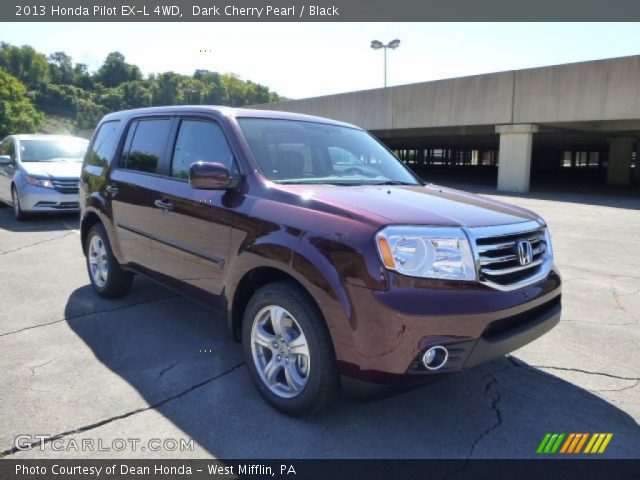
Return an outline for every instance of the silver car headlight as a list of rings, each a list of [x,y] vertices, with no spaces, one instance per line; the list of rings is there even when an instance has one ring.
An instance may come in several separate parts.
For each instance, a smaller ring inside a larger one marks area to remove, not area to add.
[[[553,259],[553,251],[551,237],[550,232],[548,226],[544,229],[544,239],[546,246],[546,257],[551,259],[552,257]]]
[[[476,280],[476,273],[471,249],[467,238],[464,232],[458,228],[427,227],[417,226],[391,226],[383,229],[376,234],[375,240],[378,251],[383,264],[386,268],[408,276],[438,279],[472,281]]]
[[[25,176],[25,181],[31,185],[38,186],[46,188],[54,188],[52,181],[50,179],[33,177],[34,176]]]

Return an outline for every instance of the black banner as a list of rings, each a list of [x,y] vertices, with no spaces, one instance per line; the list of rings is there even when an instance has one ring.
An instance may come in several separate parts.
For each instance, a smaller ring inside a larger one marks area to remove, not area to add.
[[[266,22],[322,22],[326,21],[375,22],[484,21],[640,21],[640,3],[636,0],[397,0],[318,0],[312,1],[284,0],[97,0],[90,2],[83,0],[3,0],[0,4],[0,21],[41,22]]]
[[[347,479],[388,480],[396,478],[404,480],[418,479],[422,480],[445,479],[451,480],[470,479],[512,480],[539,479],[549,480],[558,479],[578,479],[585,480],[610,478],[618,480],[637,479],[640,472],[640,460],[542,459],[536,460],[300,460],[75,460],[0,460],[0,479],[26,479],[30,480],[61,479],[95,479],[112,480],[130,478],[162,480],[185,479],[199,480],[212,478],[231,479],[237,478],[317,480],[324,479]]]

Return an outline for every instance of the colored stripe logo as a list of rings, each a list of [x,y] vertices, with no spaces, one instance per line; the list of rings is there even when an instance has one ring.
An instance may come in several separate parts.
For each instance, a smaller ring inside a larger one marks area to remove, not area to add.
[[[547,433],[543,438],[537,449],[537,454],[553,454],[557,453],[564,454],[577,454],[581,453],[588,454],[603,454],[614,435],[611,433],[569,433],[568,435],[564,433]]]

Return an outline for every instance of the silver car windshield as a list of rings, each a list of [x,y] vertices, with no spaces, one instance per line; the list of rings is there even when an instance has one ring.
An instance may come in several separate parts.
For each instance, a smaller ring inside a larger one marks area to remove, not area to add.
[[[295,184],[377,185],[421,185],[416,176],[379,142],[366,132],[358,129],[335,125],[303,121],[260,118],[239,118],[238,122],[264,176],[278,183]]]
[[[26,139],[20,140],[20,158],[22,162],[42,162],[73,161],[80,162],[82,161],[89,142],[83,139],[71,138],[67,139],[44,140]]]

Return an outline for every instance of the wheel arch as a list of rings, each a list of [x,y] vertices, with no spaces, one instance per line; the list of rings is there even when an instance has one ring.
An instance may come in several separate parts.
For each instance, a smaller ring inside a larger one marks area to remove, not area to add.
[[[87,236],[90,230],[94,225],[98,224],[102,224],[104,225],[100,217],[96,212],[90,211],[83,218],[81,222],[80,229],[81,244],[82,246],[83,252],[86,256],[86,242]]]
[[[242,320],[248,301],[256,290],[270,283],[288,281],[294,284],[303,292],[315,303],[317,302],[307,287],[297,278],[283,269],[272,265],[264,265],[260,266],[256,266],[245,272],[240,279],[233,293],[228,310],[228,325],[233,337],[237,341],[241,341]]]

